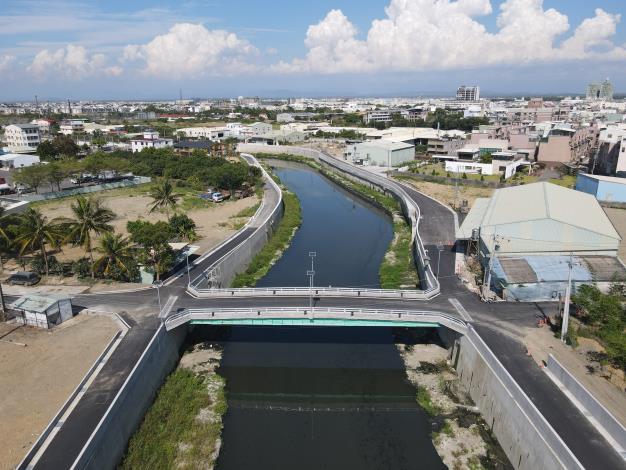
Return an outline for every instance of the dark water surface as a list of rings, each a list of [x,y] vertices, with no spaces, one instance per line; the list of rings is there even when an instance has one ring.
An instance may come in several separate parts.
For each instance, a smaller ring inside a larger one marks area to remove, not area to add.
[[[228,410],[224,417],[223,442],[216,468],[220,470],[407,469],[445,469],[432,444],[427,418],[415,402],[415,389],[405,378],[404,365],[394,345],[394,332],[388,328],[267,327],[232,327],[226,342],[219,373],[226,378]],[[303,210],[303,223],[291,246],[262,282],[266,286],[290,286],[307,285],[308,251],[317,251],[316,268],[316,285],[350,286],[378,285],[378,268],[392,235],[391,222],[387,216],[345,192],[310,169],[277,169],[280,179],[300,198]]]

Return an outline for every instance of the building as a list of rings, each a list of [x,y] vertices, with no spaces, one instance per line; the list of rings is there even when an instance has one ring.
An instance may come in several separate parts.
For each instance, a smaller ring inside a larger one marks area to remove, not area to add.
[[[82,120],[78,120],[75,119],[71,120],[66,120],[61,122],[59,128],[59,133],[66,135],[71,135],[75,133],[81,133],[85,130],[84,126],[85,122]]]
[[[486,283],[505,299],[531,301],[553,299],[564,293],[571,261],[574,283],[609,282],[616,276],[626,276],[626,269],[616,256],[621,238],[596,199],[592,195],[543,182],[495,190],[491,198],[478,198],[457,233],[457,239],[467,243],[468,250],[474,245],[486,273]]]
[[[3,169],[11,170],[31,166],[40,163],[39,156],[32,154],[18,154],[10,153],[0,155],[0,164]]]
[[[177,130],[177,134],[181,134],[188,138],[201,139],[205,139],[213,141],[218,141],[230,137],[232,131],[227,127],[191,127],[189,128],[181,128]]]
[[[181,140],[174,143],[173,146],[175,153],[180,155],[191,156],[194,151],[198,150],[210,153],[214,144],[210,141],[204,140]]]
[[[246,127],[246,133],[249,135],[260,135],[267,134],[271,132],[273,128],[271,124],[262,122],[256,122]]]
[[[351,161],[356,164],[378,166],[383,166],[392,167],[415,160],[415,149],[414,145],[401,142],[393,142],[385,140],[371,141],[360,143],[348,144],[344,153],[344,158]]]
[[[8,307],[16,314],[16,320],[25,325],[29,325],[41,328],[50,328],[72,318],[73,316],[71,298],[63,296],[27,294],[19,298]]]
[[[34,124],[38,126],[42,134],[48,134],[50,131],[50,127],[54,122],[54,120],[50,119],[36,119],[32,121],[31,120],[31,124]]]
[[[598,146],[592,167],[594,173],[598,172],[602,174],[622,176],[626,175],[626,124],[619,123],[609,125],[599,131],[597,143]]]
[[[457,90],[456,97],[457,101],[461,101],[465,102],[470,101],[480,101],[480,88],[477,86],[468,86],[462,85]]]
[[[596,101],[612,101],[614,93],[614,89],[612,84],[608,78],[601,83],[595,82],[589,84],[587,88],[587,100]]]
[[[376,123],[391,123],[393,119],[392,120],[393,111],[388,109],[379,109],[367,111],[364,117],[364,123],[368,125]]]
[[[296,131],[273,130],[265,134],[251,136],[246,139],[246,143],[255,143],[271,145],[277,145],[287,143],[288,144],[305,141],[306,135],[304,132]]]
[[[142,137],[138,137],[131,139],[131,148],[132,152],[139,152],[147,148],[153,148],[158,149],[162,148],[173,147],[174,139],[164,138],[160,138],[158,132],[150,131],[144,132]]]
[[[578,173],[575,189],[593,195],[599,201],[603,202],[618,203],[626,203],[626,178],[596,175]]]
[[[24,153],[35,152],[41,141],[39,125],[35,124],[13,124],[5,127],[4,132],[4,138],[7,144],[9,151],[15,153]]]

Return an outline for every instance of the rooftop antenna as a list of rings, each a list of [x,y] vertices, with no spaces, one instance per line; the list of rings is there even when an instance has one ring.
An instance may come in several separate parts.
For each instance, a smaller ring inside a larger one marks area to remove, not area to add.
[[[69,98],[68,101],[68,113],[70,116],[71,118],[72,113],[71,104]]]
[[[36,109],[37,110],[40,115],[42,113],[39,113],[39,108],[38,97],[39,96],[35,95],[35,99]]]

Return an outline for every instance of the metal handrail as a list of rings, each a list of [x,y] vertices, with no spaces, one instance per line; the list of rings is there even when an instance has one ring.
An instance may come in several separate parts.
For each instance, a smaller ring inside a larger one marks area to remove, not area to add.
[[[235,320],[239,319],[254,318],[280,315],[282,319],[286,313],[295,318],[301,318],[305,315],[313,314],[308,318],[321,318],[352,318],[356,315],[369,317],[373,320],[378,320],[382,318],[373,318],[383,316],[382,320],[388,320],[407,321],[427,320],[442,324],[464,333],[468,325],[463,320],[452,315],[437,311],[406,310],[388,309],[375,309],[319,307],[312,309],[308,307],[265,307],[263,308],[195,308],[185,309],[171,315],[166,319],[165,323],[168,330],[172,329],[182,324],[192,320],[194,316],[227,318]]]
[[[382,289],[360,288],[334,288],[314,287],[311,289],[308,287],[279,287],[273,288],[269,287],[267,288],[239,288],[201,289],[193,288],[193,293],[196,297],[203,298],[244,297],[289,296],[309,296],[309,294],[332,297],[365,297],[388,298],[423,299],[429,299],[436,293],[435,289],[422,290]]]

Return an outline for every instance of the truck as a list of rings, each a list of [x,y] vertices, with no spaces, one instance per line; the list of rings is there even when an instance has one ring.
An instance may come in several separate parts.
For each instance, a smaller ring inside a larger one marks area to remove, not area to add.
[[[0,195],[9,194],[16,192],[11,187],[11,186],[7,183],[5,178],[4,177],[0,177]]]

